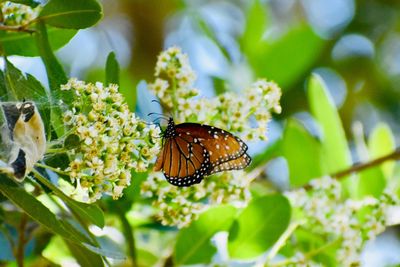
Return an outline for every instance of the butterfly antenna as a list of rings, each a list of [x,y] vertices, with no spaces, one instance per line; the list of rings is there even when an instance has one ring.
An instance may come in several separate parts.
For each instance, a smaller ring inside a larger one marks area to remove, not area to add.
[[[158,100],[154,99],[150,102],[153,102],[154,104],[154,102],[159,104],[161,107],[162,105]]]

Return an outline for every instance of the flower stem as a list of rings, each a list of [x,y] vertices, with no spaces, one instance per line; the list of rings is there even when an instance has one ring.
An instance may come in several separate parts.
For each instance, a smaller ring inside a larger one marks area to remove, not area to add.
[[[31,29],[28,29],[26,25],[18,26],[12,26],[1,24],[0,25],[0,31],[4,31],[19,32],[34,33],[35,31]]]
[[[173,110],[173,114],[175,118],[177,117],[177,113],[178,103],[176,94],[177,90],[177,88],[176,79],[172,79],[172,94]]]
[[[64,148],[48,148],[47,150],[46,148],[46,153],[53,154],[58,154],[65,153],[69,150],[67,150]]]
[[[284,266],[291,264],[303,263],[305,262],[314,256],[338,244],[341,240],[341,238],[339,238],[322,246],[314,250],[307,252],[309,253],[304,254],[304,257],[300,259],[287,259],[279,262],[266,265],[265,266],[273,267],[277,267]]]
[[[291,234],[295,231],[300,224],[299,222],[294,222],[289,225],[289,226],[274,245],[266,258],[265,263],[264,265],[268,266],[270,262],[276,255],[283,246],[285,245],[286,241],[290,238]]]
[[[67,175],[68,177],[69,173],[58,169],[59,168],[55,168],[45,164],[42,164],[38,162],[34,164],[36,165],[35,166],[43,168],[48,169],[54,172],[62,175]]]

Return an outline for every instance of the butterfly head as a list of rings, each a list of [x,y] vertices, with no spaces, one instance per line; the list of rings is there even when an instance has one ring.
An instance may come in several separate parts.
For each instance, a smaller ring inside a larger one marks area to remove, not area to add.
[[[176,134],[176,129],[174,121],[172,117],[171,116],[168,120],[168,124],[166,129],[164,133],[164,137],[166,138],[170,138],[175,136]]]

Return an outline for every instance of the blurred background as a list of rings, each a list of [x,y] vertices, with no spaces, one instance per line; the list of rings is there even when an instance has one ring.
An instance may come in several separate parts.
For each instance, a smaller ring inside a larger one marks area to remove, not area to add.
[[[400,63],[400,2],[395,0],[332,0],[328,1],[311,0],[189,1],[103,0],[104,18],[96,27],[81,31],[64,47],[56,53],[71,76],[87,80],[102,80],[104,66],[108,52],[115,51],[122,69],[122,90],[126,95],[131,106],[135,106],[135,99],[142,94],[140,81],[152,82],[156,58],[162,49],[174,45],[180,46],[189,56],[192,65],[198,76],[197,86],[206,97],[226,90],[241,91],[258,77],[276,81],[284,91],[282,102],[283,110],[277,121],[293,115],[307,122],[307,104],[304,86],[309,75],[314,72],[322,76],[339,110],[349,139],[352,139],[352,126],[355,121],[361,121],[366,133],[379,121],[386,121],[395,130],[399,129]],[[39,59],[31,59],[29,64],[24,57],[23,64],[14,59],[17,66],[37,77],[46,85],[44,70]],[[137,109],[143,108],[139,101]]]
[[[97,26],[81,31],[64,47],[56,52],[70,76],[89,81],[104,81],[104,64],[109,51],[114,51],[121,66],[121,89],[131,107],[143,115],[155,110],[149,103],[154,98],[145,89],[145,82],[152,82],[157,55],[165,48],[174,45],[181,47],[188,55],[193,68],[198,77],[196,84],[203,96],[211,96],[228,90],[241,91],[257,78],[265,78],[277,82],[283,90],[281,115],[275,117],[270,126],[269,144],[281,135],[285,118],[295,117],[304,123],[310,132],[317,136],[319,132],[309,113],[305,85],[311,73],[318,73],[324,80],[339,111],[351,147],[359,135],[368,135],[377,122],[386,122],[398,138],[400,119],[400,2],[396,0],[241,0],[186,1],[182,0],[103,0],[104,18]],[[370,246],[381,247],[378,253],[373,247],[364,256],[365,266],[379,266],[383,256],[391,262],[400,262],[399,256],[386,246],[392,247],[400,242],[389,232],[383,242]],[[43,84],[47,84],[44,68],[39,58],[21,58],[15,57],[11,60],[21,69],[36,76]],[[270,169],[283,176],[287,175],[284,165],[278,163]],[[362,160],[354,153],[354,161]],[[252,145],[253,153],[257,149]]]

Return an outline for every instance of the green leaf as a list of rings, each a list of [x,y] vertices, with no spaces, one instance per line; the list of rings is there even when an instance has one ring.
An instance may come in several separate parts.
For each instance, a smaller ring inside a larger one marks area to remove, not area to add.
[[[371,196],[378,197],[382,194],[384,190],[386,185],[386,181],[382,171],[379,166],[371,168],[370,168],[363,171],[359,173],[358,181],[357,186],[357,194],[356,196],[361,199],[366,196]]]
[[[375,126],[369,138],[368,142],[368,146],[370,153],[370,159],[372,160],[386,155],[394,151],[396,147],[394,137],[392,132],[389,126],[385,123],[380,123]],[[380,166],[387,180],[393,177],[393,173],[395,165],[395,161],[386,161]]]
[[[99,227],[103,228],[105,223],[104,220],[104,215],[102,211],[98,206],[94,204],[90,204],[79,202],[71,198],[66,195],[59,189],[43,176],[37,174],[35,177],[43,184],[47,187],[57,196],[74,212],[79,216],[85,219]]]
[[[116,60],[116,56],[114,52],[110,52],[107,58],[106,65],[106,85],[111,84],[109,83],[115,84],[119,84],[119,73],[120,69],[118,61]]]
[[[267,25],[269,21],[268,15],[265,9],[267,5],[263,5],[259,0],[254,0],[249,8],[246,13],[246,20],[245,27],[242,38],[241,37],[241,42],[243,49],[246,54],[251,54],[254,50],[255,46],[262,44],[262,39],[267,28]]]
[[[58,104],[57,100],[61,99],[64,103],[69,104],[72,100],[72,91],[62,91],[60,86],[68,81],[67,77],[61,65],[58,61],[53,52],[50,44],[48,38],[46,26],[42,22],[38,22],[37,26],[36,41],[39,53],[45,65],[46,70],[49,82],[51,97],[50,96],[51,108],[51,122],[54,129],[58,136],[62,136],[64,133],[64,128],[62,118],[62,111]]]
[[[113,259],[122,260],[126,259],[126,256],[120,252],[118,251],[102,248],[96,247],[86,243],[82,244],[87,248],[93,252],[94,252],[105,257],[111,258]]]
[[[159,259],[160,258],[151,252],[141,248],[137,248],[137,252],[138,264],[140,266],[156,266]]]
[[[18,3],[16,4],[21,4],[29,6],[33,8],[37,7],[40,3],[33,0],[8,0],[9,2]]]
[[[276,242],[289,225],[291,211],[289,202],[283,195],[271,195],[253,199],[249,205],[245,208],[231,228],[229,232],[228,245],[228,250],[231,257],[235,259],[247,259],[256,257],[262,254]]]
[[[357,187],[357,197],[362,198],[367,195],[371,195],[375,197],[379,197],[385,189],[387,181],[393,176],[394,167],[395,161],[389,161],[383,163],[380,165],[372,167],[360,172]],[[369,154],[368,160],[372,160],[386,155],[392,152],[395,148],[395,144],[393,135],[388,125],[384,123],[379,123],[373,130],[369,138],[368,143]]]
[[[210,263],[212,256],[216,253],[216,248],[211,244],[210,240],[218,231],[227,231],[233,222],[236,210],[233,206],[218,206],[210,209],[200,215],[199,219],[195,221],[187,228],[180,230],[175,247],[174,256],[174,261],[177,265],[205,263]]]
[[[317,178],[324,174],[324,172],[321,149],[321,144],[297,121],[293,119],[290,119],[285,127],[282,144],[282,155],[285,157],[288,164],[290,182],[293,187],[301,186],[309,182],[313,178]]]
[[[34,197],[28,193],[9,178],[3,175],[0,175],[1,182],[0,185],[0,192],[8,198],[12,202],[18,207],[22,209],[26,214],[39,223],[47,228],[51,231],[65,238],[77,243],[86,242],[88,241],[80,235],[78,235],[66,228],[69,225],[64,221],[57,219],[55,215],[45,206]]]
[[[5,74],[5,84],[7,89],[8,101],[21,101],[24,99],[28,100],[32,100],[36,102],[42,102],[48,99],[47,93],[43,86],[33,76],[29,74],[24,75],[21,71],[14,66],[11,62],[6,59]]]
[[[35,77],[29,74],[25,74],[25,75],[10,62],[6,59],[5,73],[4,74],[0,71],[1,75],[0,84],[3,81],[7,92],[1,96],[8,96],[2,100],[12,101],[16,101],[31,100],[37,103],[37,107],[42,119],[46,128],[46,132],[50,132],[50,128],[46,126],[50,126],[50,108],[46,105],[40,105],[42,102],[47,103],[49,98],[46,90]]]
[[[37,46],[35,40],[37,33],[30,34],[23,32],[12,32],[0,31],[0,41],[5,55],[35,56],[39,56],[39,51]],[[77,32],[76,30],[62,29],[52,27],[48,27],[48,37],[50,45],[54,51],[55,51],[62,47],[66,44],[74,37]]]
[[[308,95],[311,112],[313,116],[320,126],[322,133],[322,138],[321,142],[322,146],[322,156],[326,165],[326,169],[329,174],[337,172],[347,168],[352,164],[351,155],[348,146],[345,134],[340,118],[333,101],[323,82],[321,77],[313,73],[308,83]],[[353,188],[349,188],[350,184],[350,181],[346,181],[347,189],[352,192]]]
[[[39,18],[47,24],[57,27],[61,28],[80,29],[86,28],[91,26],[98,22],[102,16],[102,7],[97,1],[93,0],[67,0],[69,1],[61,0],[50,0],[43,8],[40,13]]]
[[[85,267],[100,266],[98,267],[104,266],[104,262],[100,256],[87,249],[77,245],[67,240],[64,240],[68,247],[68,248],[81,267]]]
[[[54,54],[51,46],[49,42],[48,37],[46,26],[42,23],[38,23],[37,26],[36,41],[39,51],[39,53],[45,65],[49,81],[50,88],[52,91],[52,96],[55,93],[61,94],[60,85],[67,83],[68,79],[61,65],[58,61]]]
[[[309,26],[301,26],[288,32],[279,39],[271,43],[264,41],[260,44],[255,44],[255,49],[251,50],[251,52],[247,54],[250,63],[255,70],[257,76],[264,77],[277,82],[284,91],[304,76],[304,74],[308,72],[318,58],[320,53],[324,45],[324,41],[314,33]]]

